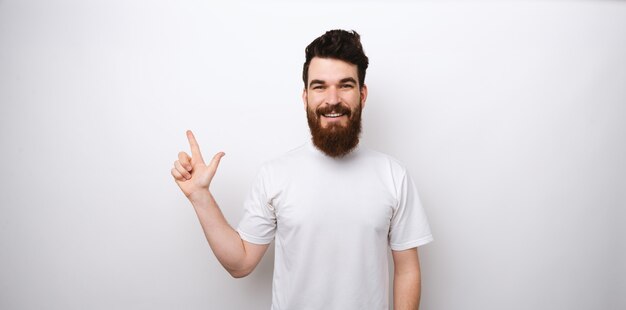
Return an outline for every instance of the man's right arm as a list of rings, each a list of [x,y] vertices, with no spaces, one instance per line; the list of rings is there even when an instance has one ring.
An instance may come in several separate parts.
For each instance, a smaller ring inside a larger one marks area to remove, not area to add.
[[[241,239],[240,235],[228,224],[211,193],[207,191],[190,197],[191,202],[197,215],[203,229],[206,238],[214,254],[222,265],[233,277],[238,278],[244,277],[251,273],[259,262],[270,244],[261,245],[250,243]]]
[[[205,164],[195,137],[191,131],[186,131],[192,153],[192,157],[184,152],[180,152],[178,158],[174,163],[171,173],[177,184],[192,204],[201,224],[206,238],[217,259],[232,276],[238,278],[248,275],[256,266],[269,246],[268,244],[260,245],[250,243],[241,239],[240,235],[229,225],[209,190],[209,186],[216,171],[220,161],[224,154],[220,152],[214,156],[209,165]]]

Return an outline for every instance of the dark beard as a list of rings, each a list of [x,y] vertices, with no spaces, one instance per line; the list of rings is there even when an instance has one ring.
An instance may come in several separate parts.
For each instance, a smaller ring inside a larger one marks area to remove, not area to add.
[[[361,114],[362,108],[361,104],[355,111],[350,111],[350,109],[341,105],[334,107],[325,107],[313,111],[307,108],[307,118],[312,137],[312,142],[316,147],[327,155],[334,158],[340,158],[350,153],[359,143],[359,137],[361,130]],[[320,119],[322,114],[331,112],[346,113],[348,118],[348,123],[346,128],[339,124],[330,123],[327,128],[322,128]]]

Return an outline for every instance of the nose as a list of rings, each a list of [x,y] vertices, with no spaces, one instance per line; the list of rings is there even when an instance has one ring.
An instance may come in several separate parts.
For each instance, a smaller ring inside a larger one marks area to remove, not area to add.
[[[339,96],[339,93],[336,87],[330,87],[327,89],[326,104],[333,106],[331,105],[336,105],[340,103],[341,100]]]

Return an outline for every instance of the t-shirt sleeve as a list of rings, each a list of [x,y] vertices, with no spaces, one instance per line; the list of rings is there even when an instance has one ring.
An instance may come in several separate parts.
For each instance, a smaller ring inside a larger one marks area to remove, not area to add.
[[[276,228],[276,218],[274,210],[270,203],[267,192],[269,180],[266,171],[262,168],[258,174],[254,183],[244,203],[244,212],[241,220],[239,223],[237,230],[242,239],[251,243],[258,244],[268,244],[274,239]]]
[[[425,212],[421,204],[417,190],[410,176],[405,172],[398,190],[398,203],[394,211],[391,221],[389,236],[389,241],[391,249],[395,251],[400,251],[420,246],[431,242],[433,239]]]

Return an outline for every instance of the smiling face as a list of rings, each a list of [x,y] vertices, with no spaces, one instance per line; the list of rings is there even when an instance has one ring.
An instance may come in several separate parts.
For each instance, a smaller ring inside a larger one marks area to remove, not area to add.
[[[357,146],[361,127],[361,112],[367,96],[367,86],[358,84],[357,66],[348,62],[336,59],[314,57],[309,64],[307,85],[302,95],[314,144],[329,156],[336,157],[344,156]]]

